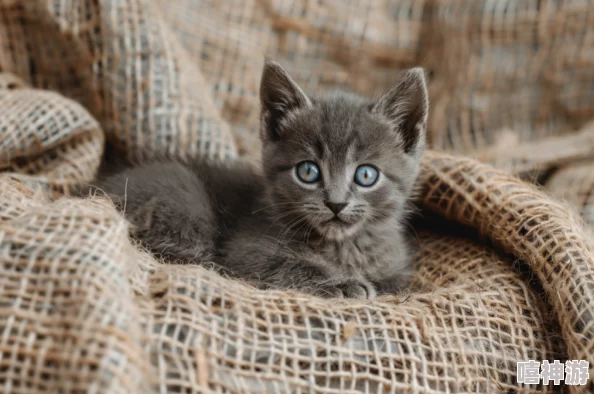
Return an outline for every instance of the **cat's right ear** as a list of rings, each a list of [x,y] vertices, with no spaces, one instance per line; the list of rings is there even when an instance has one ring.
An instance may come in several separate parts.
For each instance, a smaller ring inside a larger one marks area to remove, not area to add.
[[[265,62],[260,85],[261,119],[261,139],[266,140],[277,141],[281,139],[282,135],[280,128],[281,121],[289,114],[293,111],[300,108],[312,105],[310,100],[297,84],[279,64],[271,60],[267,59]]]

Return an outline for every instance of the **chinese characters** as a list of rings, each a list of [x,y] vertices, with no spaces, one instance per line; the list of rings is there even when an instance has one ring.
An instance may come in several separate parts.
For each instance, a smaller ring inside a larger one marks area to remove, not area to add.
[[[517,382],[529,385],[536,385],[542,380],[542,385],[547,385],[552,382],[555,385],[560,385],[563,380],[566,385],[585,385],[589,378],[589,365],[588,361],[582,360],[567,360],[564,365],[559,360],[555,360],[551,363],[547,360],[540,362],[533,360],[522,362],[517,362]]]

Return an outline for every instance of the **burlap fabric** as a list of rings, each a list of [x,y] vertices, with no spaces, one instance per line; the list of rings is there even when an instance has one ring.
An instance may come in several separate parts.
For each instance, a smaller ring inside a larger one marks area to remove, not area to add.
[[[594,392],[594,279],[593,196],[594,96],[594,6],[582,1],[364,1],[304,2],[296,1],[0,0],[0,199],[0,390],[9,393],[99,393],[306,392],[310,393],[387,392],[562,392],[559,386],[526,386],[516,383],[516,361],[582,359],[591,362],[589,384],[564,388],[576,392]],[[107,140],[107,153],[133,159],[159,154],[182,158],[204,155],[231,160],[241,154],[257,161],[258,81],[265,54],[279,60],[309,92],[342,86],[373,97],[392,84],[404,68],[421,63],[428,71],[432,105],[429,135],[431,148],[451,153],[427,152],[422,169],[419,204],[431,219],[416,229],[419,241],[419,270],[409,293],[371,301],[323,300],[292,292],[262,292],[197,266],[164,265],[136,246],[128,234],[128,226],[109,201],[99,196],[87,199],[60,197],[97,174]],[[517,178],[545,183],[539,189]]]

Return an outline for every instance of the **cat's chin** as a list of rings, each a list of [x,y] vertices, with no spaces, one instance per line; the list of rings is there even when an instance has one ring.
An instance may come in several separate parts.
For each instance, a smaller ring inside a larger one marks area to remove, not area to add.
[[[318,231],[325,239],[335,241],[340,241],[346,238],[352,237],[360,228],[360,223],[354,223],[352,224],[337,220],[329,220],[317,228]]]

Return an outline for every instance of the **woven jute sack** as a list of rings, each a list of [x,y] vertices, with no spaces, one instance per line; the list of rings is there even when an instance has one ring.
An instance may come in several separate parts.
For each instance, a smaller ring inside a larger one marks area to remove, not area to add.
[[[574,392],[594,391],[594,250],[591,232],[574,211],[592,198],[588,186],[593,131],[586,123],[594,116],[592,66],[592,5],[583,1],[364,1],[304,2],[296,1],[0,0],[0,219],[0,390],[9,393],[101,393],[306,392],[310,393],[387,392],[562,392],[560,385],[528,386],[517,383],[517,361],[587,360],[591,379],[583,386],[565,387]],[[138,247],[129,236],[128,224],[102,196],[85,199],[61,197],[97,175],[105,141],[121,156],[132,159],[163,155],[185,159],[203,155],[230,160],[239,155],[257,157],[258,84],[264,53],[280,61],[308,92],[341,85],[372,97],[393,83],[404,68],[421,64],[427,69],[432,105],[429,135],[431,147],[470,154],[501,169],[452,155],[428,151],[423,164],[419,205],[431,220],[415,229],[419,238],[418,271],[409,293],[370,301],[324,300],[293,292],[260,291],[199,266],[164,265]],[[508,173],[529,177],[562,166],[541,191]],[[570,201],[572,209],[552,199],[550,193]]]
[[[55,91],[79,103],[100,122],[107,139],[123,157],[137,159],[157,155],[184,158],[200,155],[219,158],[235,157],[236,152],[229,126],[221,117],[203,75],[152,7],[151,1],[141,0],[112,1],[28,0],[0,0],[0,71],[16,75],[35,88]]]
[[[11,393],[59,392],[136,393],[161,392],[510,392],[553,392],[558,386],[522,386],[517,383],[516,362],[527,360],[592,360],[593,265],[594,248],[585,228],[569,209],[510,175],[474,161],[429,151],[424,159],[419,206],[443,219],[416,229],[419,238],[418,271],[409,293],[371,301],[323,300],[297,293],[260,291],[199,266],[164,265],[137,247],[129,236],[127,223],[110,202],[101,196],[85,199],[60,197],[70,185],[88,181],[96,172],[101,154],[101,130],[91,115],[76,103],[57,94],[28,88],[13,76],[5,76],[1,97],[11,111],[0,111],[3,151],[10,153],[12,165],[0,179],[0,307],[1,319],[0,388]],[[58,170],[44,175],[34,164],[42,160]],[[15,166],[20,163],[33,163],[25,173]],[[40,107],[43,120],[31,109]],[[589,390],[592,386],[577,386],[573,389]]]
[[[92,180],[99,166],[104,146],[104,135],[97,121],[79,104],[67,99],[58,93],[28,88],[24,82],[14,75],[0,73],[0,170],[10,172],[24,183],[31,185],[43,186],[54,195],[68,193],[73,187]]]
[[[594,366],[594,297],[594,247],[579,220],[562,205],[524,182],[478,162],[429,151],[423,162],[421,207],[443,219],[444,225],[417,229],[420,247],[418,272],[409,293],[372,300],[325,300],[294,292],[260,291],[199,266],[160,264],[129,239],[128,225],[109,200],[101,197],[50,199],[43,191],[32,189],[4,174],[0,179],[0,305],[2,336],[0,359],[0,388],[9,393],[79,392],[112,393],[293,392],[324,393],[373,392],[544,392],[561,390],[560,386],[524,386],[516,383],[516,362],[526,360],[587,360]],[[592,379],[587,386],[571,386],[574,392],[592,391]],[[466,225],[466,230],[455,229],[454,223]]]
[[[11,73],[32,87],[57,92],[83,105],[100,123],[110,148],[114,148],[119,156],[134,159],[162,155],[185,159],[201,155],[231,159],[238,154],[258,157],[258,83],[264,55],[277,59],[309,93],[342,86],[373,98],[393,84],[405,68],[421,65],[427,70],[431,101],[428,139],[431,147],[469,154],[505,170],[515,172],[532,181],[560,166],[594,154],[594,127],[586,126],[594,117],[594,56],[594,4],[580,0],[556,1],[381,0],[329,1],[322,2],[293,0],[273,1],[163,0],[0,0],[0,72]],[[590,225],[594,225],[582,200],[588,201],[594,187],[592,180],[583,178],[588,184],[554,193],[577,205]],[[5,155],[1,166],[26,173],[46,172],[44,162],[8,163]]]
[[[0,0],[0,70],[18,75],[34,87],[57,91],[82,104],[101,124],[109,141],[128,157],[145,157],[156,153],[184,157],[198,154],[232,157],[237,151],[257,155],[258,82],[265,54],[279,61],[305,90],[313,92],[341,86],[369,96],[377,96],[394,83],[405,68],[421,65],[427,70],[432,105],[429,132],[430,145],[435,148],[467,153],[492,145],[504,130],[512,130],[520,141],[533,141],[555,136],[572,134],[594,118],[594,78],[591,73],[594,47],[593,4],[582,0],[552,1],[382,0],[366,1],[238,0],[221,2],[217,0]],[[235,138],[238,147],[228,141]]]

